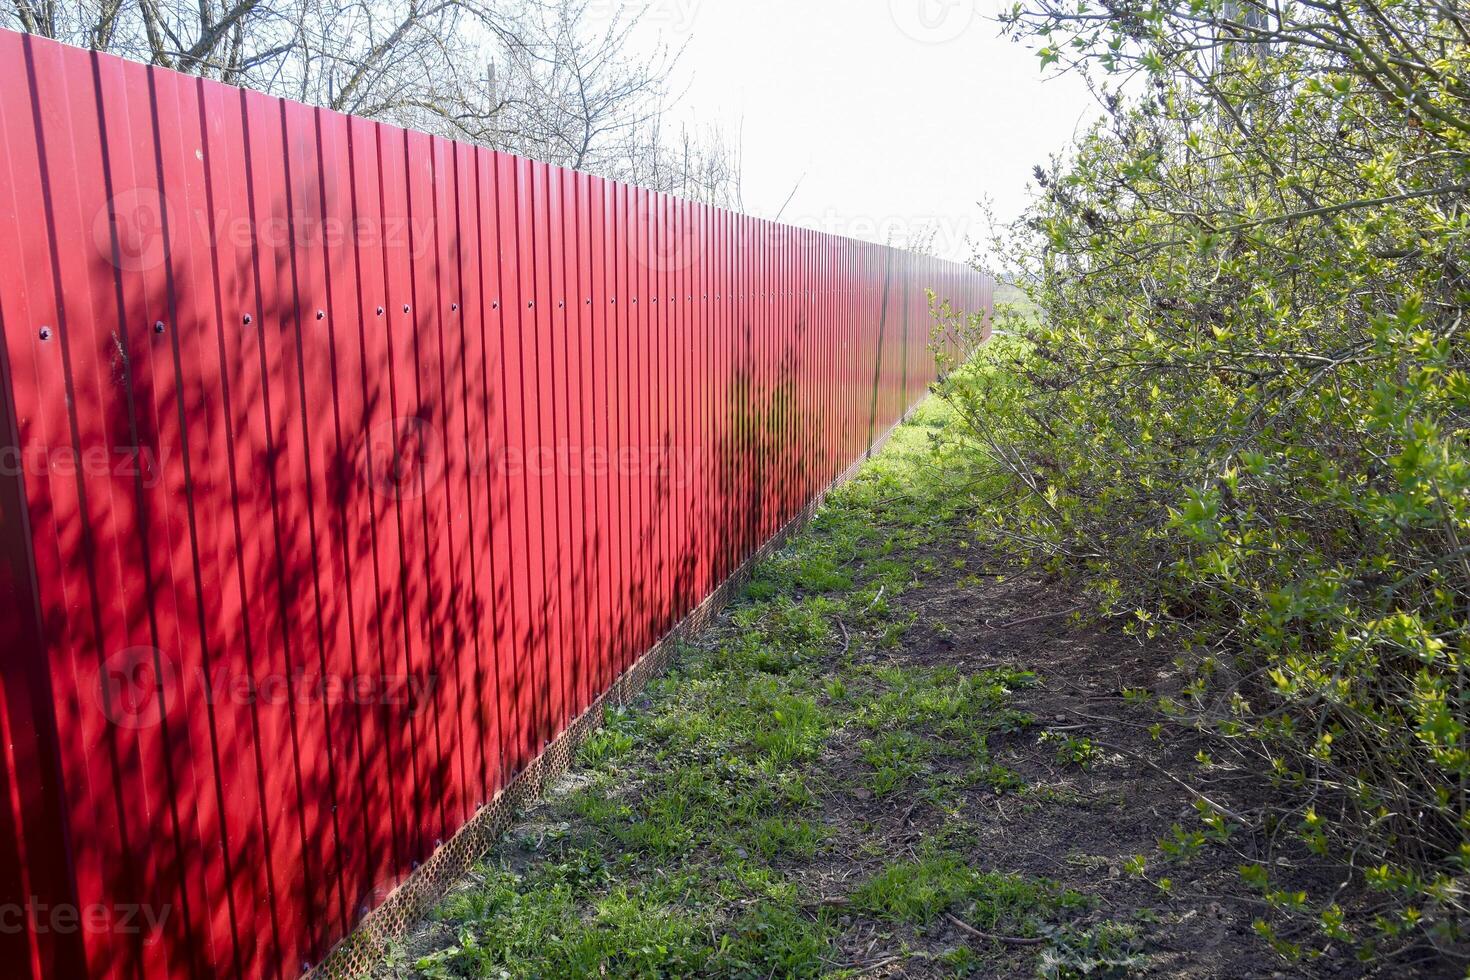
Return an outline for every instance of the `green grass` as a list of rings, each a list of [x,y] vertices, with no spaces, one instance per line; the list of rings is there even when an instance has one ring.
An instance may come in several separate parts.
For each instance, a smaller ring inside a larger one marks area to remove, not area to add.
[[[578,751],[574,787],[543,804],[435,913],[434,952],[412,954],[411,974],[434,977],[805,977],[850,975],[860,964],[844,964],[835,946],[841,914],[923,926],[945,910],[1024,936],[1072,906],[1073,898],[1048,883],[975,870],[962,833],[930,837],[919,860],[907,860],[875,820],[843,828],[845,853],[835,853],[825,799],[861,791],[902,804],[944,806],[958,787],[981,784],[1003,791],[1021,790],[1021,778],[990,758],[989,737],[1026,728],[1031,719],[1011,707],[1012,694],[1036,681],[1029,673],[995,669],[967,676],[951,668],[891,667],[858,660],[856,653],[900,645],[914,618],[894,605],[907,591],[925,588],[939,566],[917,558],[955,531],[966,493],[949,477],[953,448],[946,440],[947,408],[933,399],[851,483],[833,494],[807,530],[756,569],[726,622],[681,651],[674,670],[649,684],[647,709],[615,711]],[[888,866],[865,883],[841,876],[849,895],[832,896],[815,870],[826,860],[850,861],[856,853],[879,856]],[[838,777],[831,763],[844,750],[854,777]]]
[[[554,864],[524,879],[504,870],[492,873],[474,890],[449,900],[439,914],[458,925],[457,943],[418,961],[419,972],[430,977],[479,976],[593,976],[604,970],[619,976],[641,977],[698,971],[708,965],[711,957],[698,917],[689,910],[690,896],[698,882],[687,876],[632,888],[613,885],[582,907],[578,900],[591,877],[603,884],[611,877],[596,855],[583,851],[583,864]]]
[[[1084,907],[1085,899],[1050,882],[1018,875],[977,870],[960,855],[935,850],[917,859],[892,863],[856,891],[852,904],[880,918],[925,925],[951,909],[961,913],[973,925],[987,932],[1025,938],[1034,937],[1049,915],[1059,910]]]

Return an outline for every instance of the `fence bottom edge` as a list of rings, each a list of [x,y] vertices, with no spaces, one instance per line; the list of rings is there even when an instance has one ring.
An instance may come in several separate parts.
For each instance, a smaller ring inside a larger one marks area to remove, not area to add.
[[[647,650],[549,744],[546,748],[413,872],[343,938],[322,961],[303,975],[303,980],[336,980],[366,976],[392,940],[400,939],[496,841],[517,815],[541,798],[547,785],[565,773],[582,742],[601,726],[607,708],[625,706],[640,694],[650,680],[668,669],[680,641],[702,630],[719,614],[761,561],[782,547],[811,521],[830,493],[849,481],[915,412],[928,392],[873,441],[872,445],[747,558],[700,603]]]

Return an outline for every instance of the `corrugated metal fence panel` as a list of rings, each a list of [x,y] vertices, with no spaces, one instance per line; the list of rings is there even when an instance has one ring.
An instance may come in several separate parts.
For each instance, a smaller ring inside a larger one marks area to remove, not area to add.
[[[929,294],[973,312],[990,307],[992,283],[957,265],[752,218],[538,163],[0,32],[0,321],[0,608],[5,806],[0,808],[0,911],[28,927],[0,929],[0,957],[30,977],[291,977],[326,951],[515,776],[652,645],[888,428],[931,382]]]

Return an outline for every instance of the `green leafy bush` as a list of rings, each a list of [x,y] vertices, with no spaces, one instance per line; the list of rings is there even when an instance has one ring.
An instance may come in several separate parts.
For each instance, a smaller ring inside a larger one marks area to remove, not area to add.
[[[1008,30],[1040,43],[1043,64],[1090,74],[1105,114],[1068,157],[1037,168],[1038,202],[1001,243],[1033,305],[1025,316],[1002,313],[995,325],[1010,337],[984,351],[981,368],[953,371],[941,387],[969,425],[977,449],[1008,475],[1008,490],[981,501],[987,524],[1020,553],[1085,572],[1103,612],[1181,646],[1189,684],[1164,707],[1222,743],[1213,757],[1253,770],[1279,789],[1260,822],[1345,868],[1363,869],[1381,907],[1371,935],[1350,933],[1330,895],[1270,904],[1294,927],[1263,927],[1279,950],[1298,956],[1333,941],[1465,953],[1470,771],[1465,661],[1470,647],[1470,181],[1470,16],[1462,6],[1419,0],[1274,6],[1251,0],[1083,3],[1025,0],[1007,18]],[[978,322],[945,325],[972,334]]]

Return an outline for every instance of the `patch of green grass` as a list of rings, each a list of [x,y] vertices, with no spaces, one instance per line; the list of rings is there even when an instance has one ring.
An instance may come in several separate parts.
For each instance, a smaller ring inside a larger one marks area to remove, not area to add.
[[[895,730],[861,742],[859,748],[863,761],[874,769],[869,784],[875,795],[885,796],[905,786],[911,778],[921,773],[932,751],[932,745],[909,730]]]
[[[588,881],[583,877],[590,869],[600,883],[608,878],[595,858],[579,868],[571,863],[548,862],[526,877],[501,868],[482,868],[476,889],[449,898],[439,910],[439,919],[457,923],[456,942],[417,961],[415,968],[426,977],[593,976],[604,970],[616,976],[665,976],[700,971],[711,957],[702,918],[686,905],[695,881],[686,876],[631,888],[616,885],[584,907],[576,900],[584,896]]]
[[[879,686],[878,692],[861,707],[861,723],[874,730],[902,727],[932,726],[937,734],[954,736],[969,735],[981,729],[994,729],[999,722],[1024,724],[1028,719],[1017,715],[1006,715],[1006,704],[1014,690],[1035,685],[1036,677],[1028,672],[997,670],[963,676],[952,666],[923,671],[879,666],[871,671]]]
[[[979,871],[960,854],[932,850],[916,860],[892,863],[855,891],[852,900],[854,906],[882,918],[925,926],[946,911],[964,912],[964,917],[978,928],[1020,936],[1034,936],[1048,915],[1060,909],[1080,907],[1084,901],[1077,893],[1065,890],[1048,881],[1013,874]]]
[[[898,648],[901,644],[904,636],[917,620],[917,613],[910,613],[905,616],[889,623],[885,626],[879,636],[877,644],[880,649],[890,650]]]
[[[781,858],[812,858],[827,836],[826,830],[802,818],[790,816],[771,816],[756,821],[750,831],[750,851],[769,863]]]
[[[804,978],[824,976],[829,969],[823,955],[829,951],[835,931],[826,916],[808,917],[792,903],[766,902],[752,907],[740,916],[720,939],[712,959],[710,972],[716,976],[762,980],[772,977]]]
[[[814,554],[804,555],[795,550],[788,554],[774,556],[759,567],[746,587],[745,596],[755,599],[767,599],[784,594],[804,593],[815,594],[844,592],[852,587],[853,580],[832,554]]]
[[[592,733],[579,749],[578,759],[582,765],[588,767],[595,767],[625,754],[633,748],[634,737],[629,733],[609,728],[604,728]]]
[[[987,761],[975,764],[965,775],[966,781],[972,785],[985,785],[997,793],[1018,792],[1026,787],[1026,783],[1019,773],[1005,766]]]
[[[811,758],[817,754],[830,731],[830,720],[813,698],[790,694],[780,694],[761,699],[751,707],[761,722],[751,733],[751,744],[768,757],[771,763],[779,766],[797,759]]]
[[[954,976],[969,976],[981,973],[985,960],[969,946],[960,946],[945,952],[939,958],[939,962],[945,966],[950,974]]]

